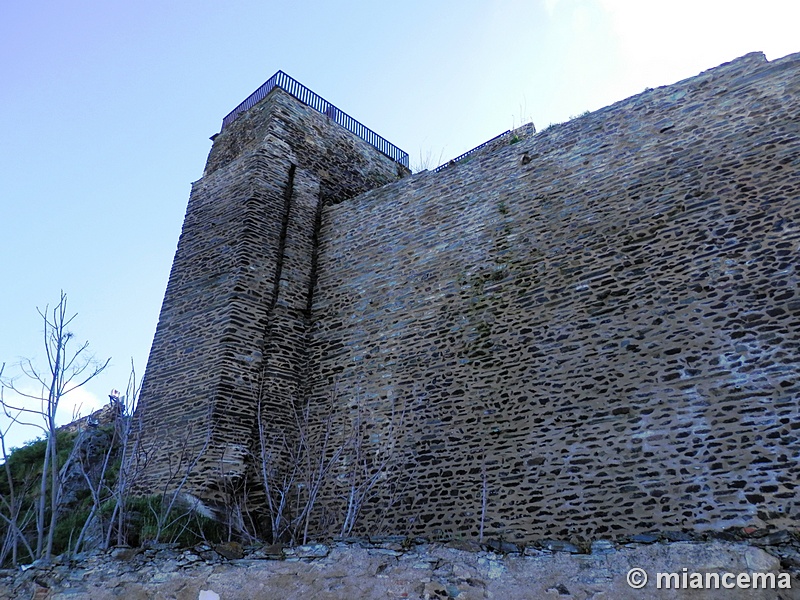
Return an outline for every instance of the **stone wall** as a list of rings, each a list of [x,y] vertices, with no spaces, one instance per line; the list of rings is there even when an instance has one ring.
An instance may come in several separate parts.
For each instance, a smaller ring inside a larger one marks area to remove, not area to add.
[[[465,549],[466,544],[338,544],[331,546],[316,544],[291,548],[257,548],[245,555],[230,544],[220,547],[200,546],[182,551],[166,549],[118,549],[72,564],[39,565],[23,573],[0,573],[0,597],[11,599],[86,600],[168,598],[179,600],[339,599],[478,600],[483,598],[585,600],[591,599],[636,600],[645,598],[783,600],[800,598],[798,579],[786,571],[778,559],[760,548],[738,543],[685,543],[615,546],[607,542],[596,543],[588,553],[578,554],[565,549],[527,548],[510,553]],[[626,583],[629,571],[642,568],[650,576],[644,587],[635,590]],[[658,586],[658,573],[676,573],[678,580],[670,579],[670,587]],[[747,577],[747,588],[734,585],[740,572]],[[706,572],[718,577],[716,589],[712,578],[706,590]],[[687,586],[682,582],[686,570]]]
[[[195,459],[185,490],[219,505],[228,502],[226,485],[245,480],[248,467],[260,461],[258,411],[273,464],[291,433],[328,441],[320,453],[334,460],[316,507],[323,534],[338,526],[355,489],[361,496],[354,532],[471,539],[592,539],[657,530],[723,530],[732,527],[792,528],[798,516],[800,298],[797,271],[800,218],[800,54],[769,62],[753,53],[681,82],[644,93],[536,134],[524,129],[437,173],[425,172],[397,181],[403,168],[278,89],[216,136],[204,175],[193,189],[142,391],[142,447],[149,453],[142,491],[174,486]],[[298,424],[294,411],[308,406],[310,421]]]
[[[360,139],[278,88],[215,137],[202,180],[194,183],[144,379],[137,418],[137,430],[141,430],[138,460],[145,470],[136,477],[137,490],[151,493],[179,487],[211,504],[226,504],[231,485],[239,485],[249,466],[247,460],[258,437],[257,413],[268,415],[270,440],[276,432],[291,431],[295,421],[289,409],[304,393],[306,328],[313,277],[318,223],[323,203],[337,202],[405,175],[408,171]]]
[[[762,54],[751,54],[673,85],[649,91],[529,137],[481,153],[436,173],[424,172],[323,210],[318,283],[314,294],[310,381],[321,422],[328,421],[331,401],[343,429],[357,415],[370,421],[362,457],[397,455],[362,514],[361,530],[477,538],[482,533],[510,540],[606,536],[660,529],[717,530],[746,525],[791,527],[798,517],[800,293],[797,269],[800,238],[800,54],[768,63]],[[341,478],[329,490],[328,502],[336,507],[349,488],[344,464]]]

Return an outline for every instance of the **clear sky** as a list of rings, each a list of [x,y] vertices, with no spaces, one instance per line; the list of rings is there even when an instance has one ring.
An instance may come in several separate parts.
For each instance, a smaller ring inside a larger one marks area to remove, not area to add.
[[[89,340],[98,358],[112,357],[111,366],[85,390],[64,403],[65,420],[79,401],[84,415],[107,400],[108,389],[125,387],[131,356],[140,372],[144,370],[192,183],[200,178],[211,143],[223,116],[280,68],[410,154],[412,166],[427,162],[431,168],[510,128],[532,120],[539,129],[657,86],[670,84],[753,51],[763,51],[769,60],[800,51],[800,3],[796,0],[670,0],[484,0],[380,2],[339,2],[256,0],[138,0],[132,3],[113,0],[29,0],[0,4],[0,362],[7,362],[7,375],[15,373],[20,357],[44,358],[37,306],[56,303],[62,288],[78,316],[72,329],[79,340]]]

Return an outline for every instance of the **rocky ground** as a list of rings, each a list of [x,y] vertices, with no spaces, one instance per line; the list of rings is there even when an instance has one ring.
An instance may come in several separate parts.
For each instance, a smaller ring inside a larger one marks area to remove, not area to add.
[[[596,541],[588,548],[566,542],[547,541],[523,548],[497,541],[481,545],[471,542],[428,543],[423,540],[385,539],[375,541],[351,540],[294,547],[260,546],[245,548],[236,543],[214,545],[202,544],[186,550],[164,546],[145,548],[118,548],[73,560],[60,559],[48,565],[41,564],[19,571],[3,571],[0,580],[0,598],[70,600],[99,599],[251,600],[264,598],[387,599],[543,599],[618,600],[648,598],[727,598],[800,599],[800,579],[796,578],[797,540],[793,534],[779,532],[742,541],[709,541],[669,540],[679,535],[641,536],[621,542]],[[658,572],[689,573],[775,573],[776,588],[781,581],[791,589],[656,589]],[[642,589],[633,589],[626,581],[632,568],[644,569],[650,579]]]

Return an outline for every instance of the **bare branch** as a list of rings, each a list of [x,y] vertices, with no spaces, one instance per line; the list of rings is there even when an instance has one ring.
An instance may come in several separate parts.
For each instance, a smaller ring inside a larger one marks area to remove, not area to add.
[[[74,336],[68,329],[78,314],[67,316],[67,294],[62,289],[59,301],[51,311],[49,305],[37,311],[43,322],[43,339],[48,371],[38,369],[30,358],[21,361],[19,367],[23,375],[41,385],[41,393],[37,395],[22,390],[13,379],[1,378],[0,383],[22,397],[40,401],[40,409],[0,401],[4,413],[14,425],[23,423],[39,427],[45,434],[46,446],[35,513],[37,534],[35,557],[49,559],[52,552],[53,540],[58,518],[59,499],[62,489],[63,477],[58,467],[56,424],[60,400],[66,394],[84,385],[103,371],[111,359],[101,363],[88,353],[88,341],[72,352],[70,342]],[[23,414],[40,416],[44,424],[26,423],[20,419]],[[48,504],[50,517],[49,525],[45,523]]]

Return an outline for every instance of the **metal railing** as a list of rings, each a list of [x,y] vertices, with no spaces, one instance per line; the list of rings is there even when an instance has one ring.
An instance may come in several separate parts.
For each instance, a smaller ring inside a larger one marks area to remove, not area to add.
[[[494,142],[511,134],[511,129],[504,132],[455,158],[450,160],[434,169],[434,172],[438,172],[467,158],[476,152],[493,143]]]
[[[409,158],[408,154],[356,120],[285,73],[280,70],[269,79],[228,114],[223,120],[221,131],[231,124],[239,115],[253,106],[267,96],[276,86],[305,104],[324,114],[343,127],[356,135],[390,158],[407,167],[409,166]]]

